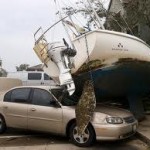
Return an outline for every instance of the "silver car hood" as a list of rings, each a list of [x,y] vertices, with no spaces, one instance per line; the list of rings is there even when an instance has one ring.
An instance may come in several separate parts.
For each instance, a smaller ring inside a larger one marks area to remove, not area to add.
[[[105,114],[111,116],[122,117],[123,118],[128,117],[133,115],[131,114],[130,111],[120,108],[112,106],[103,105],[101,104],[97,104],[95,111],[95,114],[97,112]],[[65,109],[69,109],[73,111],[75,111],[75,106],[62,106],[64,110]]]
[[[98,104],[95,110],[95,112],[98,112],[103,113],[107,115],[112,116],[123,117],[121,118],[132,116],[132,113],[131,115],[130,111],[120,108],[112,106],[102,105],[100,105]]]

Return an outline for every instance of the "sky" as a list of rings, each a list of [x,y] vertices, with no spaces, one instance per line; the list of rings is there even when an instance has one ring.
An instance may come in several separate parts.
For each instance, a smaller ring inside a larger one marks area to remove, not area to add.
[[[0,25],[0,58],[2,59],[3,63],[3,68],[4,68],[8,71],[15,71],[15,66],[17,66],[23,63],[29,64],[30,66],[35,65],[40,63],[39,59],[37,57],[34,53],[33,49],[34,43],[34,37],[33,35],[36,30],[41,26],[45,27],[46,28],[50,26],[55,20],[55,14],[54,16],[55,10],[54,3],[50,2],[53,0],[0,0],[0,20],[1,18]]]
[[[40,64],[40,62],[33,50],[34,42],[34,32],[41,26],[45,29],[49,27],[51,25],[56,21],[56,15],[55,17],[56,9],[56,8],[54,4],[54,0],[0,0],[0,59],[2,59],[3,63],[3,68],[7,70],[5,71],[12,72],[16,71],[15,67],[20,65],[21,64],[28,64],[31,66],[35,65]],[[57,32],[57,33],[62,34],[63,34],[62,29],[58,27]],[[53,35],[55,35],[55,32],[53,31]]]

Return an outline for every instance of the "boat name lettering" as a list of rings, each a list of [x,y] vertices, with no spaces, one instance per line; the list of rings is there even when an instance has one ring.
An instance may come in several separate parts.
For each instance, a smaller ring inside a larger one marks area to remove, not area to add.
[[[116,47],[115,45],[112,49],[112,50],[121,51],[127,51],[129,50],[123,47],[125,46],[121,43],[118,43]]]
[[[112,48],[112,50],[121,51],[128,51],[128,49],[120,48]]]

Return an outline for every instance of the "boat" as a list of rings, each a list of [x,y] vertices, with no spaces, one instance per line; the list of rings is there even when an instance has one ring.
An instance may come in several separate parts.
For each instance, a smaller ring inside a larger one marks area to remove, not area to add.
[[[134,36],[127,34],[114,31],[105,30],[98,28],[94,30],[90,31],[85,31],[81,33],[73,38],[70,38],[71,45],[68,44],[64,38],[62,41],[49,42],[46,40],[45,35],[50,29],[58,23],[62,22],[65,27],[64,22],[65,24],[67,16],[62,18],[45,31],[41,35],[35,42],[34,50],[40,59],[43,64],[43,68],[46,73],[54,79],[57,83],[61,85],[65,85],[66,89],[70,95],[74,94],[80,96],[82,95],[84,84],[87,80],[92,80],[96,98],[96,102],[101,102],[107,99],[119,99],[120,102],[124,99],[130,103],[130,107],[135,113],[144,111],[142,107],[141,109],[141,104],[138,100],[145,96],[150,94],[150,46],[140,39]],[[41,29],[41,27],[36,31],[35,36]],[[137,110],[133,109],[137,106]],[[74,27],[76,25],[70,25]]]
[[[81,76],[81,74],[83,74],[88,71],[87,63],[89,60],[90,67],[93,72],[99,72],[98,74],[101,76],[105,70],[112,70],[116,69],[121,66],[132,64],[130,67],[133,65],[135,72],[138,72],[139,76],[141,74],[139,70],[143,71],[144,68],[139,68],[141,63],[141,67],[145,67],[142,65],[144,64],[148,65],[150,61],[150,46],[140,39],[136,37],[126,34],[113,31],[103,30],[98,29],[98,30],[93,31],[85,33],[82,35],[73,39],[72,42],[74,45],[75,49],[77,52],[75,56],[73,57],[74,61],[73,67],[70,69],[71,73],[71,75],[76,76]],[[40,40],[35,41],[35,45],[34,49],[40,58],[43,63],[45,63],[44,67],[44,71],[48,73],[53,79],[59,83],[60,83],[59,77],[60,75],[60,71],[57,63],[54,62],[46,56],[50,56],[49,52],[53,50],[59,52],[61,48],[63,50],[67,48],[64,44],[63,42],[45,43]],[[41,58],[41,54],[37,52],[41,52],[42,48],[43,49],[44,56],[43,54]],[[139,66],[138,68],[136,67],[138,64]],[[44,60],[42,57],[45,56]],[[42,47],[42,42],[44,46]],[[87,51],[88,48],[88,53]],[[110,79],[113,80],[115,79]]]

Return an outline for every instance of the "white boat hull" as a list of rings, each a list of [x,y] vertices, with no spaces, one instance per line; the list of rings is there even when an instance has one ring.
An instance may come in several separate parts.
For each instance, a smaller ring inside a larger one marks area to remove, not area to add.
[[[125,34],[111,31],[101,30],[96,30],[98,31],[93,31],[81,36],[73,41],[75,47],[77,51],[77,55],[74,57],[75,63],[75,67],[76,68],[72,69],[72,73],[75,73],[88,59],[88,52],[89,54],[90,61],[95,60],[100,60],[102,64],[107,65],[109,65],[123,58],[130,58],[150,62],[150,47],[144,42],[138,38]]]

